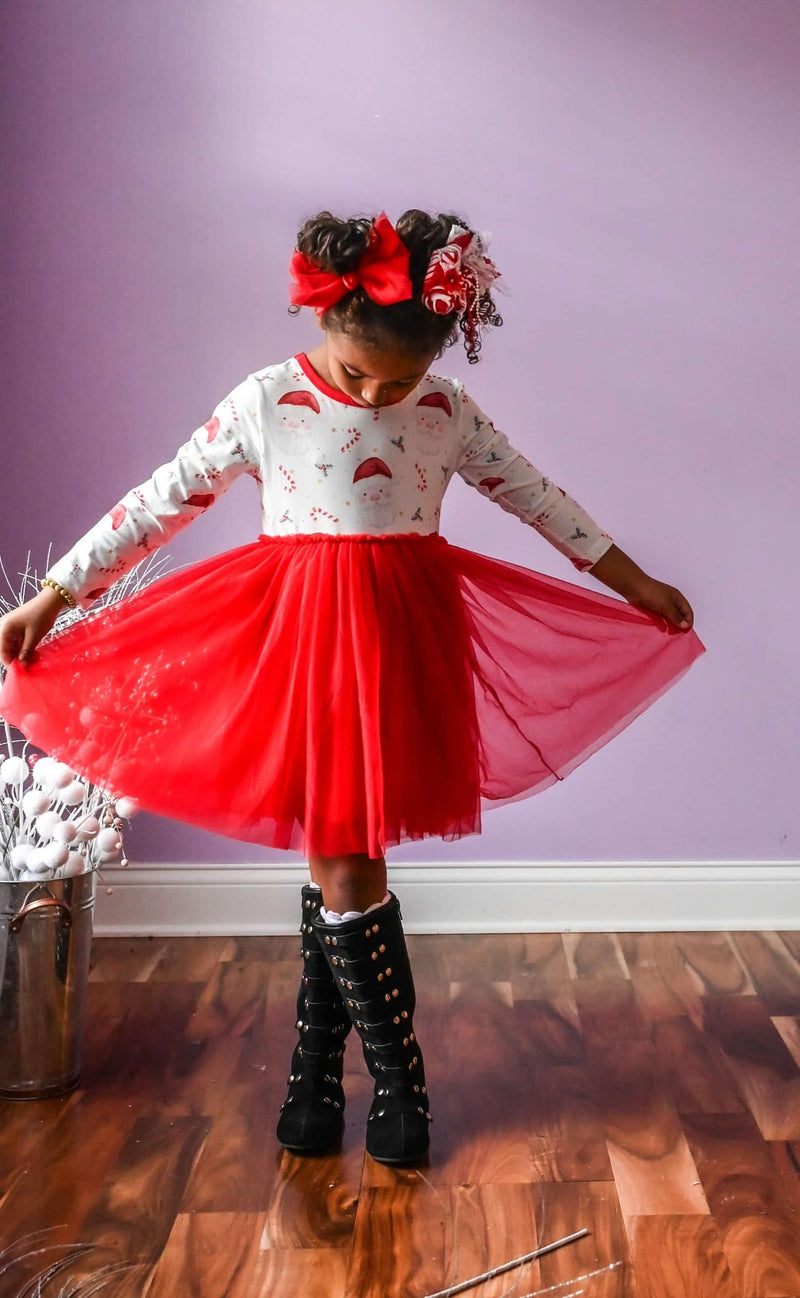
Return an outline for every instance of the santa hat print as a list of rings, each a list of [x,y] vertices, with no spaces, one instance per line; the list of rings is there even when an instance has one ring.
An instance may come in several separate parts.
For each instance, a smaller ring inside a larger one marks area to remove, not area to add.
[[[445,411],[448,417],[452,416],[452,409],[449,401],[446,395],[441,392],[433,392],[425,395],[416,403],[418,407],[433,407],[440,408]]]
[[[353,483],[357,482],[363,479],[378,475],[383,475],[392,479],[392,473],[384,461],[377,457],[370,457],[359,465],[356,470],[353,477]]]
[[[285,393],[276,404],[284,405],[306,406],[316,413],[320,413],[320,406],[314,394],[307,390],[296,390]]]
[[[479,485],[491,490],[505,482],[505,479],[501,477],[486,477],[488,478],[481,479]]]

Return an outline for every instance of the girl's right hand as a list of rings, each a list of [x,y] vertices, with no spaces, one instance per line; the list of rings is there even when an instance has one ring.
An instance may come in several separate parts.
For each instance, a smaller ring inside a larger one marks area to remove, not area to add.
[[[0,659],[6,667],[17,657],[22,662],[36,661],[35,646],[50,630],[60,614],[69,606],[54,588],[44,588],[38,594],[0,618]]]

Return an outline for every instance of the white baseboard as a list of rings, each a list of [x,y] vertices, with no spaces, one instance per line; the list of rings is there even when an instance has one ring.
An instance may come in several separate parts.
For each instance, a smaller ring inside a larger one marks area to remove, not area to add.
[[[788,930],[800,928],[800,862],[759,862],[723,863],[484,863],[388,865],[388,885],[401,901],[405,931],[411,933],[476,933],[582,931]],[[306,862],[288,865],[272,864],[235,865],[153,864],[103,869],[95,903],[94,932],[98,935],[224,935],[289,934],[298,931],[300,886],[310,878]]]

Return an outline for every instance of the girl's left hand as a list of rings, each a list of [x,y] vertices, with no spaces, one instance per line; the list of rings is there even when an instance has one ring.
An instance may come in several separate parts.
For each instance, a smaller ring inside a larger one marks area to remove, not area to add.
[[[688,601],[677,588],[654,579],[650,578],[631,594],[626,595],[627,601],[636,607],[663,617],[681,630],[687,632],[691,630],[693,625],[693,611]]]

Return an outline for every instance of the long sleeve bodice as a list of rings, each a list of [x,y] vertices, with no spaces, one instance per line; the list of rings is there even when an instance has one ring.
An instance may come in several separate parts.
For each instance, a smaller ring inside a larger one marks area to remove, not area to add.
[[[401,401],[379,408],[362,407],[320,379],[303,353],[250,374],[215,407],[210,418],[149,479],[132,488],[49,569],[47,574],[72,593],[81,607],[88,608],[114,581],[196,519],[244,473],[254,479],[260,494],[262,532],[269,534],[317,532],[341,533],[438,532],[443,495],[454,474],[541,534],[580,570],[590,569],[613,542],[582,507],[517,450],[468,395],[460,380],[429,375]]]

